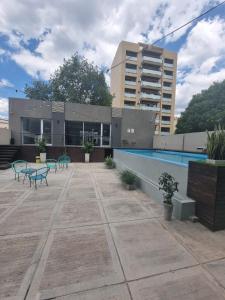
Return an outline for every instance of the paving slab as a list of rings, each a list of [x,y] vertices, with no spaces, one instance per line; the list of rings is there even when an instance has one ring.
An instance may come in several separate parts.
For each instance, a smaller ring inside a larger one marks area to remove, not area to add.
[[[38,190],[34,191],[26,198],[25,202],[31,201],[32,202],[49,201],[57,201],[58,198],[61,192],[61,189],[59,188],[48,188],[50,189],[40,190],[42,191]]]
[[[13,234],[25,233],[34,232],[44,231],[48,229],[49,224],[53,206],[51,205],[40,206],[36,205],[25,205],[18,208],[14,211],[1,223],[0,230],[0,235]]]
[[[145,221],[138,221],[116,224],[110,224],[115,242],[119,253],[127,280],[131,280],[143,277],[170,271],[194,265],[197,263],[193,258],[172,236],[168,235],[168,232],[161,226],[159,222],[153,219]]]
[[[19,199],[21,197],[25,194],[25,191],[13,191],[9,190],[11,191],[0,191],[0,205],[5,204],[12,205],[16,205],[16,203]]]
[[[87,190],[83,189],[82,190],[80,193],[77,189],[77,188],[70,187],[67,191],[66,193],[65,200],[72,200],[87,199],[96,199],[96,194],[94,190],[95,189],[88,189],[87,187]]]
[[[131,300],[127,287],[125,284],[120,284],[118,285],[110,286],[88,291],[66,296],[54,298],[57,300]]]
[[[221,259],[213,262],[207,263],[205,266],[208,271],[212,274],[221,285],[225,288],[225,259]]]
[[[189,221],[181,221],[175,220],[172,222],[164,222],[165,225],[170,232],[175,236],[177,240],[187,248],[199,262],[204,263],[212,260],[216,260],[221,258],[225,258],[225,232],[223,229],[222,231],[212,232],[204,226],[199,223],[193,223]]]
[[[110,222],[114,222],[130,220],[141,219],[149,218],[153,217],[153,214],[149,211],[144,208],[139,201],[133,198],[124,199],[124,198],[120,199],[116,198],[112,199],[108,199],[103,202],[103,203],[107,217],[109,221]]]
[[[103,226],[95,226],[84,228],[65,230],[55,232],[53,241],[50,248],[49,253],[43,275],[41,279],[40,287],[41,299],[59,296],[89,289],[122,282],[124,279],[115,249],[107,225]]]
[[[141,280],[136,281],[129,284],[133,298],[135,300],[215,300],[224,300],[224,290],[221,289],[201,268],[202,267],[194,267],[164,274]]]
[[[15,299],[20,299],[24,299],[25,294],[28,287],[28,283],[26,287],[22,286],[27,282],[27,278],[32,261],[40,240],[40,235],[35,234],[33,235],[16,236],[6,237],[0,237],[0,299],[7,299],[11,297],[15,297]]]
[[[64,228],[68,227],[79,226],[99,224],[106,223],[106,220],[103,212],[101,207],[98,203],[97,201],[91,199],[88,201],[84,199],[80,199],[82,200],[66,201],[64,204],[62,208],[59,212],[57,217],[54,223],[54,227],[57,228],[64,227]]]

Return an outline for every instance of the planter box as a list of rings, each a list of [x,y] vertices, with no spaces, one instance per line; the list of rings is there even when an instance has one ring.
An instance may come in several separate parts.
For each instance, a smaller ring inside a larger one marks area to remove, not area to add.
[[[132,184],[133,185],[127,184],[124,183],[123,185],[125,189],[130,190],[136,190],[136,185]]]
[[[196,201],[196,215],[199,219],[200,222],[213,231],[225,229],[225,166],[212,165],[203,163],[193,162],[189,162],[188,182],[187,193],[188,196]]]

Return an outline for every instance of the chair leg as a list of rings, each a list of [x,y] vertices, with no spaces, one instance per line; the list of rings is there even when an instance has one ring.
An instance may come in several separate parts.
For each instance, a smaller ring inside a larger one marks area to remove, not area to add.
[[[16,181],[16,172],[14,178]]]
[[[23,183],[24,184],[26,176],[26,174],[24,174]]]
[[[30,189],[31,187],[31,179],[29,177]]]
[[[37,189],[37,185],[36,180],[35,178],[35,189]]]
[[[17,177],[18,183],[19,181],[19,172]]]
[[[48,186],[47,178],[45,178],[46,184]]]

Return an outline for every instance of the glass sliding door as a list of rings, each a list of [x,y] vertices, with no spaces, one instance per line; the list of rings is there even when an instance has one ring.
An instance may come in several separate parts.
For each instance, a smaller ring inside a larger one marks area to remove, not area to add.
[[[85,122],[84,125],[84,140],[85,142],[89,142],[93,143],[94,146],[100,146],[101,142],[101,123],[87,122]]]
[[[65,144],[68,145],[75,145],[79,146],[83,144],[83,122],[71,121],[65,121]]]
[[[31,118],[23,118],[22,123],[22,143],[25,144],[37,144],[39,139],[45,138],[46,144],[51,144],[52,142],[52,129],[51,120],[46,120]]]
[[[102,124],[102,146],[110,146],[111,142],[111,129],[110,124]]]

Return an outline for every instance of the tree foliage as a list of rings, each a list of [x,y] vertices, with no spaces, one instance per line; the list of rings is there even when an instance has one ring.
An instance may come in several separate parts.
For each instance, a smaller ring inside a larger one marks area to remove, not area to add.
[[[180,133],[197,132],[208,130],[214,130],[215,126],[222,125],[220,126],[225,127],[225,79],[224,81],[215,83],[206,90],[203,90],[201,93],[194,95],[188,106],[179,119],[177,125],[176,133]]]
[[[50,100],[68,102],[84,103],[88,104],[103,105],[107,106],[111,105],[112,97],[109,92],[105,79],[104,73],[92,64],[87,62],[87,60],[75,53],[69,60],[64,60],[64,64],[57,69],[54,74],[52,74],[48,82],[34,81],[32,86],[25,86],[25,92],[26,96],[33,99]]]

